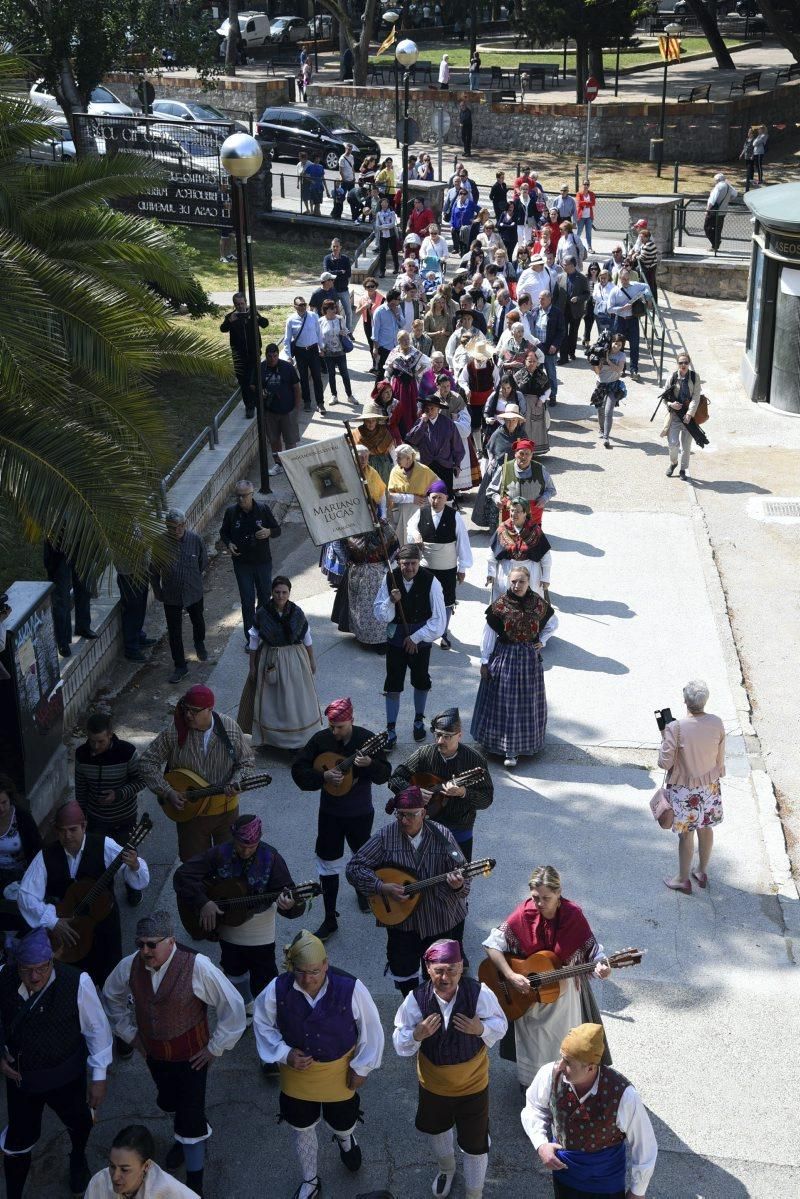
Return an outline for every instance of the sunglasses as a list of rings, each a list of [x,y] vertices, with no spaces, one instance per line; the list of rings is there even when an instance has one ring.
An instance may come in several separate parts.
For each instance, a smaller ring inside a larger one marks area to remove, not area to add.
[[[150,939],[142,940],[137,939],[135,942],[137,949],[143,949],[154,950],[159,944],[168,939],[165,936],[160,938],[151,940]]]

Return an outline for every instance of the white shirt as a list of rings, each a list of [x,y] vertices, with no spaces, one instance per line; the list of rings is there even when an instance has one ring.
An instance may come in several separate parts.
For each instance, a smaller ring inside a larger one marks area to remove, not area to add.
[[[730,202],[738,197],[738,192],[724,179],[715,184],[709,196],[707,203],[707,210],[711,210],[715,208],[721,212],[726,211]]]
[[[413,1033],[416,1026],[422,1019],[422,1013],[412,991],[405,998],[396,1013],[394,1023],[393,1044],[398,1055],[402,1057],[410,1057],[419,1051],[422,1042],[414,1040]],[[481,1038],[489,1049],[504,1036],[507,1030],[508,1022],[495,996],[485,985],[481,984],[475,1014],[482,1022],[484,1026]],[[434,990],[434,996],[441,1012],[443,1029],[447,1031],[457,996],[457,992],[450,1001],[444,1001]]]
[[[461,573],[472,567],[473,559],[466,526],[462,516],[456,512],[456,537],[457,571]],[[407,542],[412,543],[422,543],[423,539],[419,531],[419,521],[423,509],[419,509],[410,517],[407,527]],[[439,525],[444,512],[435,512],[431,509],[431,515],[435,530]]]
[[[411,640],[418,644],[425,642],[433,643],[445,632],[447,616],[441,584],[434,576],[431,583],[430,595],[432,614],[429,620],[418,630],[410,635]],[[385,576],[373,605],[373,612],[376,620],[383,621],[388,624],[396,620],[395,606],[389,594]],[[401,576],[400,580],[406,593],[410,590],[414,580],[408,581]]]
[[[552,292],[552,280],[548,270],[543,265],[539,270],[529,267],[524,270],[517,283],[517,300],[522,295],[530,295],[534,307],[539,305],[539,296],[545,291]]]
[[[420,252],[420,257],[422,262],[429,257],[436,257],[441,260],[447,260],[449,255],[449,248],[447,243],[441,235],[435,239],[428,235],[422,241]]]
[[[487,624],[484,629],[480,647],[481,665],[488,664],[497,642],[497,633]],[[538,638],[543,648],[558,627],[558,619],[555,613],[540,630]]]
[[[215,1009],[216,1022],[207,1047],[214,1056],[220,1057],[222,1053],[233,1048],[245,1031],[246,1023],[244,1002],[239,994],[221,971],[204,955],[198,953],[195,957],[192,978],[192,990],[195,997],[208,1006]],[[135,953],[123,958],[108,977],[103,988],[103,999],[114,1033],[130,1045],[138,1033],[135,1016],[135,1007],[131,1001],[130,975]],[[151,977],[153,992],[157,993],[175,953],[175,945],[168,958],[159,969],[146,968]]]
[[[441,60],[438,75],[438,81],[441,83],[449,83],[450,75],[450,67],[448,62],[443,59]]]
[[[55,905],[45,902],[47,875],[42,850],[32,860],[21,881],[17,901],[20,912],[27,923],[33,928],[42,927],[53,928],[59,919]],[[121,871],[124,881],[135,890],[146,889],[150,878],[147,863],[139,856],[139,869],[134,871],[124,864]],[[122,850],[122,846],[107,836],[104,840],[104,866],[106,870]],[[65,852],[70,879],[75,879],[82,857],[86,841],[86,835],[76,856]]]
[[[340,175],[344,184],[352,184],[355,178],[354,159],[352,155],[344,154],[338,160]]]
[[[631,1165],[631,1191],[637,1195],[644,1195],[655,1168],[658,1149],[651,1122],[638,1093],[630,1084],[621,1095],[616,1118],[616,1125],[626,1137]],[[535,1150],[549,1141],[552,1133],[552,1120],[549,1104],[554,1072],[557,1063],[553,1062],[545,1065],[538,1071],[526,1093],[525,1106],[521,1114],[522,1125]],[[586,1096],[578,1097],[580,1104],[596,1092],[600,1075]]]
[[[384,1046],[384,1035],[378,1011],[370,994],[362,982],[357,979],[353,991],[351,1009],[358,1032],[354,1055],[348,1064],[358,1076],[366,1077],[371,1071],[380,1067]],[[253,1026],[258,1054],[263,1062],[286,1064],[292,1048],[283,1039],[277,1024],[276,980],[272,980],[255,1000]],[[294,982],[293,989],[301,994],[312,1009],[319,1004],[327,992],[329,984],[327,977],[316,997],[312,998]]]
[[[81,972],[79,980],[77,998],[80,1028],[88,1049],[88,1065],[91,1072],[92,1081],[102,1081],[106,1079],[107,1070],[113,1059],[113,1040],[111,1028],[94,984],[88,974]],[[33,993],[21,982],[17,992],[23,1000],[27,1001]],[[56,975],[54,970],[40,993],[45,992],[55,981]],[[12,967],[2,966],[0,971]],[[22,1068],[24,1073],[24,1062]]]

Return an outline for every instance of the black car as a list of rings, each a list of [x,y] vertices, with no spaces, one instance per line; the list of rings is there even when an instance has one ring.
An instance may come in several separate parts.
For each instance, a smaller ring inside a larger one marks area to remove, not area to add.
[[[355,166],[358,167],[365,157],[380,154],[380,147],[376,141],[364,133],[346,117],[328,109],[286,106],[266,108],[257,125],[257,138],[272,146],[273,158],[286,157],[297,160],[300,150],[304,150],[311,156],[319,152],[326,169],[335,170],[346,143],[352,144]]]

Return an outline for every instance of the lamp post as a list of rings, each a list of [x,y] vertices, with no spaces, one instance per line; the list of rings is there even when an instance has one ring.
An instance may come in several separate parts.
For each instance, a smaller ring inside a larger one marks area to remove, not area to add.
[[[401,219],[401,229],[404,236],[406,223],[408,218],[408,170],[409,144],[409,104],[410,72],[417,61],[419,52],[416,43],[410,39],[404,39],[396,45],[396,60],[404,69],[404,103],[403,126],[402,167],[403,175],[402,184]]]
[[[398,130],[400,118],[399,103],[399,79],[397,66],[397,62],[395,59],[394,68],[395,110],[396,149],[399,146]],[[383,19],[387,23],[394,29],[397,23],[400,19],[400,13],[390,8],[383,13]]]
[[[313,5],[313,27],[314,31],[313,42],[314,68],[315,74],[319,74],[318,49],[318,31],[319,19],[318,0],[314,0]]]
[[[661,176],[663,160],[665,129],[666,103],[669,59],[668,51],[664,59],[664,66],[659,131],[659,145],[657,163],[657,177]],[[668,40],[681,32],[681,27],[678,23],[672,22],[664,25],[664,34]]]
[[[263,153],[257,140],[249,134],[236,133],[226,138],[220,149],[220,161],[231,179],[232,187],[238,192],[240,229],[244,244],[253,355],[254,386],[255,390],[260,474],[260,493],[265,494],[270,493],[268,447],[267,443],[260,362],[260,336],[257,313],[252,250],[252,239],[250,234],[246,182],[260,170],[263,160]]]

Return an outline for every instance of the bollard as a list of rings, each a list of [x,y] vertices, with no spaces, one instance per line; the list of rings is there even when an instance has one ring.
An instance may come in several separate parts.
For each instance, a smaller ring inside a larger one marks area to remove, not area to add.
[[[673,193],[677,195],[679,188],[679,163],[677,160],[674,164],[673,175]]]
[[[574,189],[576,194],[578,193],[580,186],[580,164],[576,163],[575,168],[575,172],[574,177],[575,185]]]

